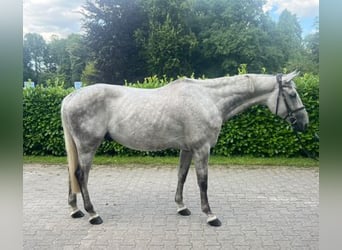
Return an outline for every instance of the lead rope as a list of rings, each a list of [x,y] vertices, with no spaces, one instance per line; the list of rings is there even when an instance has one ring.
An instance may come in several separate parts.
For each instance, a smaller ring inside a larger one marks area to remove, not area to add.
[[[305,154],[308,157],[316,161],[320,161],[319,160],[315,153],[310,153],[305,147],[298,132],[293,129],[292,130],[294,133],[299,142],[301,149]],[[319,137],[316,132],[314,136],[314,137],[316,141],[320,142],[319,141]]]

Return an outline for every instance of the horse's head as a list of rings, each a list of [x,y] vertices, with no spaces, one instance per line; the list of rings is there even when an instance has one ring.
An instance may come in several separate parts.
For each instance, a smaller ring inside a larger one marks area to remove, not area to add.
[[[268,101],[268,105],[271,111],[275,114],[284,119],[291,124],[294,129],[298,131],[305,131],[307,127],[309,122],[308,115],[297,91],[295,84],[292,80],[300,73],[296,71],[285,75],[278,74],[276,77],[276,86],[274,91],[270,97]]]

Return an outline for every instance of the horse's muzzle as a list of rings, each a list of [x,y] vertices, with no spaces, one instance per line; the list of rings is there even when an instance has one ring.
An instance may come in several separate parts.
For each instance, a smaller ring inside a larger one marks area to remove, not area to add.
[[[303,109],[299,109],[295,112],[294,113],[290,113],[287,120],[292,126],[292,128],[296,131],[300,132],[304,132],[307,130],[309,122],[308,115],[304,107]],[[301,111],[302,112],[297,112],[297,111]]]
[[[306,131],[308,127],[308,123],[301,123],[296,121],[292,123],[291,122],[292,127],[295,131],[304,132]]]

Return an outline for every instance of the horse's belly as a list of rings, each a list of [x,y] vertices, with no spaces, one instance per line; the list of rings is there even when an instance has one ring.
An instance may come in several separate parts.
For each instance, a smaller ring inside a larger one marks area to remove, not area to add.
[[[216,143],[219,130],[199,128],[194,128],[190,129],[190,127],[181,125],[174,121],[173,123],[168,123],[168,125],[164,127],[159,125],[144,126],[141,128],[136,127],[114,128],[110,134],[113,139],[119,143],[129,148],[137,150],[148,151],[154,151],[167,149],[171,148],[176,149],[184,149],[188,150],[199,147],[204,144],[208,143],[213,147]]]
[[[186,148],[184,137],[180,135],[176,135],[172,133],[168,132],[160,133],[160,131],[148,131],[144,130],[144,131],[138,130],[134,131],[130,130],[129,132],[119,131],[114,132],[113,134],[111,133],[112,138],[119,143],[129,148],[137,150],[148,151],[153,151],[162,150],[166,149],[171,148],[179,149]]]

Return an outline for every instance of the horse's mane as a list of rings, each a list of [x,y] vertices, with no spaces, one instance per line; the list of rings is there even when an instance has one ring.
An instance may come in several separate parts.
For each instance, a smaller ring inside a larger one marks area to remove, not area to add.
[[[216,89],[218,90],[224,88],[228,88],[233,92],[238,93],[247,92],[245,91],[252,92],[253,92],[255,88],[254,83],[255,85],[255,81],[258,76],[266,76],[268,75],[245,74],[244,75],[240,75],[221,77],[217,78],[205,79],[181,78],[176,80],[176,81],[171,82],[171,84],[197,84],[205,87],[209,89]]]

